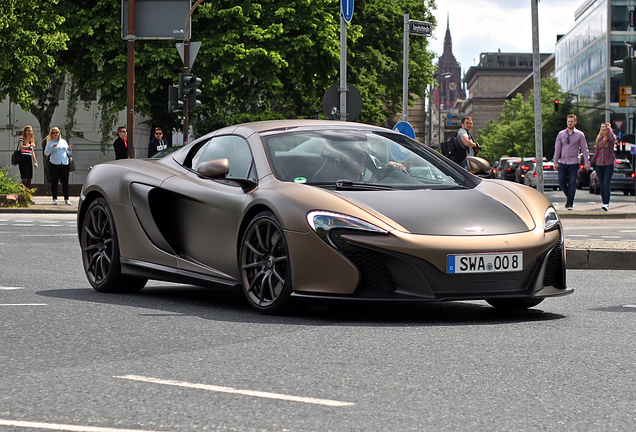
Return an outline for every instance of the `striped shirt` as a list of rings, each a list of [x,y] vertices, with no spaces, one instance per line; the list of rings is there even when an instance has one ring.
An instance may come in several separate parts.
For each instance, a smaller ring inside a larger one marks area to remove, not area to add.
[[[20,148],[21,154],[31,156],[33,153],[33,143],[31,143],[31,147],[24,148]],[[21,136],[19,139],[19,145],[23,145],[24,141],[24,138]]]
[[[594,154],[591,159],[589,163],[601,166],[614,166],[616,159],[614,151],[614,147],[617,140],[615,134],[611,130],[609,136],[607,143],[600,139],[597,143],[594,150]]]

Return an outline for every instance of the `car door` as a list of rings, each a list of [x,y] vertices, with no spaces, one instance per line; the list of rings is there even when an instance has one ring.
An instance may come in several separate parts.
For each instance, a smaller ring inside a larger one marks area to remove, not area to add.
[[[185,165],[189,169],[186,174],[168,179],[162,186],[162,190],[174,201],[172,216],[175,229],[171,239],[179,258],[179,268],[183,270],[206,273],[211,276],[235,281],[239,280],[237,257],[238,234],[247,198],[247,194],[238,183],[228,180],[234,178],[251,178],[256,181],[256,175],[253,158],[247,141],[240,136],[227,135],[213,138],[196,149],[186,158]],[[227,180],[203,178],[195,170],[204,162],[222,158],[228,159],[230,168]]]

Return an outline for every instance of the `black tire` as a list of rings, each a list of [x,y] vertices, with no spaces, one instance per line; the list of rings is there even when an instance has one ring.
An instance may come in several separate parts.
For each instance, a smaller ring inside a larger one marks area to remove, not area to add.
[[[85,273],[90,284],[97,292],[120,293],[128,293],[140,291],[147,284],[147,279],[123,275],[121,271],[120,254],[115,223],[107,201],[103,198],[99,197],[91,203],[81,224],[80,241],[82,252],[82,259]]]
[[[249,223],[242,240],[239,260],[243,291],[249,303],[254,309],[263,314],[283,314],[289,311],[291,302],[291,269],[289,263],[288,248],[282,227],[274,214],[268,211],[259,214]]]
[[[513,298],[507,299],[504,298],[500,299],[492,299],[486,300],[490,305],[498,309],[507,310],[524,310],[535,306],[541,303],[545,299],[541,298],[532,298],[528,299],[524,298]]]

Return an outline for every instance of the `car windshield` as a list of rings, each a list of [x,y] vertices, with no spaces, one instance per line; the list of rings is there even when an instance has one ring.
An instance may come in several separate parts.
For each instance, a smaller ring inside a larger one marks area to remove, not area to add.
[[[340,189],[367,190],[382,189],[411,189],[415,188],[448,189],[473,187],[480,182],[458,166],[406,136],[389,131],[384,132],[348,129],[331,129],[329,130],[297,130],[262,134],[261,136],[273,174],[278,180]]]
[[[623,160],[617,160],[617,162],[615,166],[615,169],[626,170],[632,170],[632,167],[631,162],[625,159],[621,159]]]

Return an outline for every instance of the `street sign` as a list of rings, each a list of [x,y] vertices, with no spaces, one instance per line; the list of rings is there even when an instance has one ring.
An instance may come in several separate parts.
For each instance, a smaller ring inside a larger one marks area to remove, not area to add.
[[[191,37],[191,25],[189,28],[189,34],[185,35],[185,29],[186,19],[192,6],[190,0],[186,1],[182,0],[135,0],[134,24],[135,40],[149,40],[172,39],[182,40]],[[121,19],[121,35],[122,39],[126,39],[128,34],[129,18],[128,14],[129,10],[128,0],[122,0]]]
[[[189,42],[190,49],[189,56],[189,64],[188,66],[191,70],[195,59],[201,46],[201,42]],[[176,47],[180,56],[181,60],[184,61],[184,43],[176,43]]]
[[[617,130],[619,130],[621,129],[623,124],[624,124],[624,120],[614,120],[614,124]]]
[[[432,36],[432,24],[427,22],[414,20],[409,20],[409,35],[428,36]]]
[[[415,133],[414,129],[410,124],[410,123],[404,121],[400,121],[394,126],[393,130],[399,131],[403,134],[412,138],[415,139]]]
[[[354,6],[354,0],[341,0],[341,13],[345,21],[345,22],[350,23],[352,19]]]
[[[623,133],[619,131],[618,130],[615,134],[618,140],[621,141],[623,138]]]
[[[452,117],[452,113],[449,112],[449,114],[448,112],[446,116],[448,117],[447,118],[451,119],[453,116]]]
[[[629,95],[630,97],[631,95],[631,86],[619,86],[619,107],[627,107],[628,105],[627,100]]]

